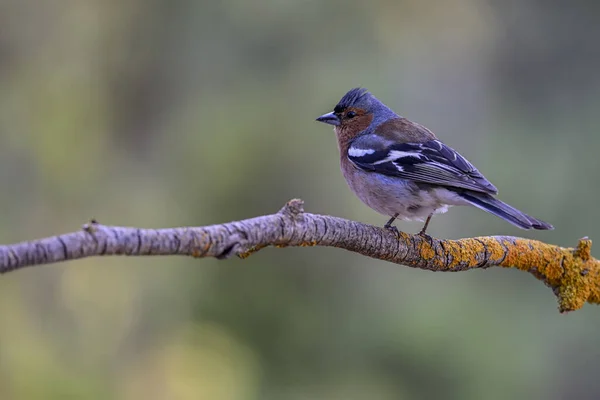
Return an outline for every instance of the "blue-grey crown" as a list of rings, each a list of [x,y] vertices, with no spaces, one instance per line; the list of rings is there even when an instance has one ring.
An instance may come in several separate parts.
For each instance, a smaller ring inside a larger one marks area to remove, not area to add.
[[[366,108],[370,95],[367,89],[361,88],[354,88],[349,91],[343,96],[334,109],[335,113],[341,112],[349,107],[355,107]]]
[[[345,94],[334,109],[334,113],[340,113],[349,107],[355,107],[365,110],[369,113],[373,113],[374,117],[369,126],[373,128],[390,119],[397,118],[400,116],[384,104],[364,88],[354,88]],[[364,132],[371,132],[368,130]]]

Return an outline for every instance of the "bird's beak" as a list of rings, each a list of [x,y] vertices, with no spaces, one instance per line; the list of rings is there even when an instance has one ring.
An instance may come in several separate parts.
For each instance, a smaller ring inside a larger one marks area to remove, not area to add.
[[[335,112],[330,112],[319,117],[315,120],[317,121],[336,126],[340,126],[340,119],[333,113]]]

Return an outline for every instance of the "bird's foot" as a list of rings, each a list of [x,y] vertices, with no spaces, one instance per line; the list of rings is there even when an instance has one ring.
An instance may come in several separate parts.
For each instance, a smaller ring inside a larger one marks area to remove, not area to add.
[[[425,230],[420,230],[417,235],[429,241],[433,240],[431,239],[433,238],[429,235],[425,233]]]
[[[395,235],[398,239],[400,237],[400,233],[396,226],[392,225],[396,218],[397,218],[398,214],[396,214],[390,218],[386,223],[383,228],[390,231],[395,234]]]
[[[419,232],[418,235],[430,241],[432,240],[431,236],[430,236],[425,233],[426,231],[433,214],[430,214],[427,218],[423,227]]]
[[[400,232],[396,226],[389,224],[385,224],[383,228],[395,234],[395,235],[398,239],[400,236]]]

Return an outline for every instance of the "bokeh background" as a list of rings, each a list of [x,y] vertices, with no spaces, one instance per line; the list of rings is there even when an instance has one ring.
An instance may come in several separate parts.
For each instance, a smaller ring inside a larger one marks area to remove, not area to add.
[[[290,198],[303,197],[307,210],[382,225],[385,220],[352,196],[339,171],[337,150],[331,129],[313,120],[331,109],[348,89],[362,85],[403,115],[424,124],[467,157],[500,189],[501,199],[555,225],[555,232],[525,232],[476,209],[456,208],[434,219],[429,233],[447,238],[510,233],[571,247],[582,236],[600,239],[598,200],[600,193],[599,121],[600,93],[600,3],[530,0],[376,1],[258,0],[197,1],[185,0],[3,0],[0,4],[0,243],[10,243],[75,230],[92,217],[106,224],[157,227],[213,224],[275,212]],[[552,292],[526,273],[497,269],[451,274],[412,270],[332,248],[267,249],[246,260],[219,261],[178,258],[97,258],[23,270],[0,277],[0,399],[529,399],[600,398],[599,308],[591,306],[567,315],[559,315]],[[401,230],[418,231],[419,224],[401,223]]]

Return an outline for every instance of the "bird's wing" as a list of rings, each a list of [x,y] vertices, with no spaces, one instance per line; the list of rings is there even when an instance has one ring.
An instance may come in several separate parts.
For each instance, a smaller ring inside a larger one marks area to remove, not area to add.
[[[357,167],[365,171],[403,178],[417,182],[471,190],[484,193],[497,194],[497,189],[467,160],[454,150],[438,140],[432,140],[422,143],[399,143],[390,141],[377,135],[372,134],[359,137],[351,145],[348,150],[348,159]]]

